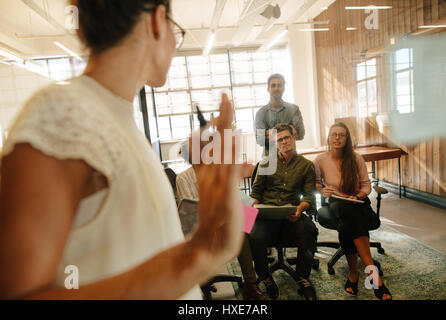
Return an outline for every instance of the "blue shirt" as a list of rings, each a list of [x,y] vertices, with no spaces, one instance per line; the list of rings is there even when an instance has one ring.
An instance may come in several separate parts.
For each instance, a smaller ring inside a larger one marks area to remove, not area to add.
[[[257,129],[264,129],[266,135],[266,131],[275,127],[278,123],[282,123],[289,124],[293,125],[298,135],[298,140],[303,140],[305,133],[304,125],[302,116],[298,106],[296,105],[284,102],[279,110],[275,111],[269,103],[257,111],[255,119],[256,140],[259,145],[264,146],[266,145],[266,137],[259,133],[257,133]]]

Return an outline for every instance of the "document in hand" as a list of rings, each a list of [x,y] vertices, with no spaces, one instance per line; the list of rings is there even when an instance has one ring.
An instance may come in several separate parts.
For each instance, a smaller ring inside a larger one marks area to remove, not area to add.
[[[340,196],[333,194],[332,193],[331,197],[338,199],[354,202],[359,203],[364,203],[364,201],[362,200],[353,199]]]
[[[278,206],[261,204],[257,204],[253,206],[258,209],[259,209],[259,212],[257,218],[260,219],[283,219],[287,216],[292,214],[296,212],[297,208],[297,207],[290,204],[289,204],[282,206]]]
[[[248,234],[250,234],[258,214],[258,212],[259,210],[250,206],[244,205],[242,205],[244,214],[244,232]]]

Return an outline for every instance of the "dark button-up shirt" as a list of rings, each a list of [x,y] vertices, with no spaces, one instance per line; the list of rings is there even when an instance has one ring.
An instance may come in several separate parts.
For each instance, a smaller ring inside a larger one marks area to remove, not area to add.
[[[258,200],[261,203],[280,206],[288,204],[298,205],[302,200],[310,204],[314,203],[315,179],[315,172],[313,163],[302,156],[296,154],[287,165],[284,157],[278,152],[277,169],[275,173],[271,175],[263,175],[257,174],[252,188],[251,197]]]
[[[266,138],[264,135],[257,133],[257,129],[264,129],[266,135],[266,130],[272,129],[279,123],[284,123],[293,125],[298,135],[298,140],[304,139],[305,133],[304,125],[303,120],[299,107],[296,105],[285,102],[284,101],[282,106],[279,110],[275,111],[270,104],[268,104],[257,111],[255,119],[256,140],[259,145],[264,146],[266,145]]]

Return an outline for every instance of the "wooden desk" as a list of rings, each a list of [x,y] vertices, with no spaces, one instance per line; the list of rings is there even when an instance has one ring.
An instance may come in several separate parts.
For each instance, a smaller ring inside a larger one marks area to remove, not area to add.
[[[376,174],[375,161],[393,159],[398,158],[398,175],[399,197],[401,198],[402,183],[401,176],[401,165],[400,160],[403,153],[402,149],[396,148],[391,148],[380,146],[370,146],[366,147],[359,147],[354,150],[363,157],[365,162],[372,162],[372,176],[379,184],[379,179],[376,179]],[[305,152],[299,153],[308,159],[314,161],[317,156],[326,151],[311,151],[309,152]]]

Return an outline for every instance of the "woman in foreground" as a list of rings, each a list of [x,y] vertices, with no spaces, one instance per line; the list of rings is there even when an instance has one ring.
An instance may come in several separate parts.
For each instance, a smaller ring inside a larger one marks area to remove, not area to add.
[[[200,200],[199,226],[193,236],[185,241],[182,234],[173,193],[157,157],[134,123],[132,100],[144,85],[159,87],[164,84],[175,51],[181,44],[184,33],[170,17],[170,0],[79,0],[71,2],[79,8],[79,36],[89,50],[89,60],[85,73],[65,86],[52,85],[37,92],[26,104],[11,129],[2,154],[0,214],[0,298],[61,299],[201,299],[198,285],[211,277],[221,266],[238,254],[241,245],[243,223],[237,189],[240,170],[233,165],[201,165],[197,171]],[[227,97],[223,94],[217,127],[221,132],[232,124],[232,107]],[[74,267],[78,270],[79,288],[70,290],[69,271]]]

